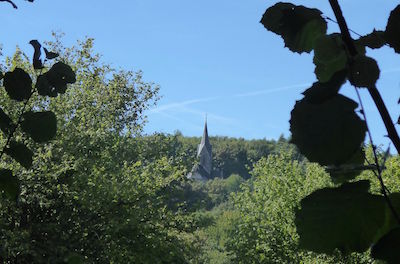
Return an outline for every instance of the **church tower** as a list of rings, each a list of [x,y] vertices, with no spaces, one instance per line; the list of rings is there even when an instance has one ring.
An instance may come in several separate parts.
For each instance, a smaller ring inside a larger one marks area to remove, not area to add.
[[[198,145],[197,156],[198,160],[199,158],[199,163],[193,167],[192,171],[186,176],[190,179],[205,180],[207,180],[211,178],[212,168],[212,147],[209,141],[207,125],[207,119],[206,119],[204,127],[203,135],[200,144]]]

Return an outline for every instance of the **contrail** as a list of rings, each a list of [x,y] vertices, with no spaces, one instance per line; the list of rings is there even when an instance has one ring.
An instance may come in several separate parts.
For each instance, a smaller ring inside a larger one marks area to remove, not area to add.
[[[202,102],[206,102],[216,100],[220,98],[221,97],[208,97],[210,98],[193,99],[180,102],[173,103],[162,105],[150,110],[150,112],[155,113],[161,112],[169,109],[178,108],[189,105]]]
[[[304,83],[302,84],[298,84],[280,87],[279,88],[267,89],[250,92],[244,93],[242,93],[234,95],[234,97],[248,97],[252,96],[268,94],[282,91],[287,90],[294,88],[298,88],[305,87],[303,88],[313,85],[310,83]]]

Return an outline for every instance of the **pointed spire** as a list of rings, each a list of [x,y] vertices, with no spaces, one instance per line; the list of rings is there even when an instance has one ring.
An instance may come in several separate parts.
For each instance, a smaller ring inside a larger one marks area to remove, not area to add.
[[[204,128],[203,135],[201,142],[201,145],[204,145],[208,148],[206,149],[211,149],[211,145],[209,141],[207,125],[207,113],[206,115]]]

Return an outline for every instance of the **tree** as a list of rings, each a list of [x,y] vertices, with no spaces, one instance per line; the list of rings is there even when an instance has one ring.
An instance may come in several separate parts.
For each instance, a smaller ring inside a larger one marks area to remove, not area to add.
[[[19,263],[131,263],[166,262],[185,263],[195,257],[197,251],[190,245],[195,245],[196,239],[189,232],[191,228],[185,212],[168,210],[170,199],[167,189],[173,189],[185,176],[180,167],[170,162],[168,155],[162,148],[160,153],[148,153],[140,134],[145,118],[142,112],[157,101],[158,86],[143,81],[141,72],[115,70],[110,66],[101,62],[99,54],[93,54],[93,39],[88,39],[71,48],[64,48],[60,38],[56,36],[55,41],[45,44],[60,55],[60,60],[69,64],[76,73],[76,83],[60,98],[35,97],[28,103],[37,110],[49,109],[58,117],[56,137],[46,145],[39,145],[31,141],[29,145],[34,151],[32,169],[24,170],[12,163],[21,185],[21,192],[18,203],[2,199],[0,203],[0,238],[1,242],[0,255],[2,262]],[[13,58],[8,58],[5,66],[9,69],[27,64],[21,51],[17,51]],[[14,105],[2,92],[1,105],[11,109]],[[149,157],[147,162],[142,159]]]
[[[371,263],[367,255],[354,255],[344,258],[335,252],[334,256],[312,254],[302,250],[298,244],[299,237],[296,231],[295,218],[295,210],[302,199],[317,189],[333,185],[328,176],[319,165],[303,161],[293,160],[293,153],[286,152],[279,155],[271,155],[256,163],[252,172],[252,178],[241,186],[241,191],[232,196],[234,208],[239,215],[236,221],[234,230],[230,234],[227,244],[228,249],[234,257],[233,263]]]

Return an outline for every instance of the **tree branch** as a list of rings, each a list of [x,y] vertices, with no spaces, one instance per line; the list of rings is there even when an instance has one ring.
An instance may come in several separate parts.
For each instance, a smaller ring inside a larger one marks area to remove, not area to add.
[[[13,7],[15,9],[19,8],[10,0],[0,0],[0,2],[6,2],[10,3]]]

